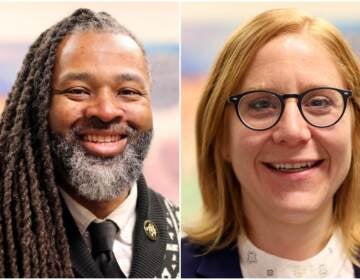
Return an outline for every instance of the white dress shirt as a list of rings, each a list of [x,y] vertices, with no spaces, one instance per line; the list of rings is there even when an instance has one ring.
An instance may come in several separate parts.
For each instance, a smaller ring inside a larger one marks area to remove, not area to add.
[[[87,245],[91,248],[91,240],[87,228],[93,222],[102,222],[105,220],[111,220],[117,225],[120,230],[116,236],[113,247],[113,251],[116,259],[123,273],[128,277],[130,272],[132,258],[133,238],[133,233],[135,225],[136,215],[135,211],[137,199],[137,186],[134,184],[128,197],[111,213],[103,220],[98,218],[86,208],[77,202],[68,194],[64,190],[60,189],[60,191],[68,208],[78,227],[79,231]]]
[[[258,248],[246,237],[238,237],[238,244],[241,270],[244,278],[354,278],[354,270],[351,262],[347,255],[344,247],[342,243],[340,230],[336,230],[325,247],[316,255],[304,261],[296,261],[283,258],[272,255]]]

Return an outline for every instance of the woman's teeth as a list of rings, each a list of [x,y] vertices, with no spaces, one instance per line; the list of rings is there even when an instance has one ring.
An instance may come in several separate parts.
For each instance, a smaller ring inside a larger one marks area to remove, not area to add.
[[[310,162],[292,163],[269,163],[268,166],[278,171],[288,172],[292,172],[299,171],[311,168],[319,161],[308,161]]]

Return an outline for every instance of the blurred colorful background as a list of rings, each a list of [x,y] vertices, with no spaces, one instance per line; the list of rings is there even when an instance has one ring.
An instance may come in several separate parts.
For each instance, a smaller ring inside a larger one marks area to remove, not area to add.
[[[69,15],[77,8],[88,8],[98,11],[106,11],[116,18],[122,24],[131,30],[145,46],[152,68],[153,80],[152,99],[154,119],[154,137],[150,151],[145,163],[145,176],[149,185],[178,204],[179,190],[179,60],[179,4],[175,2],[129,2],[31,2],[22,3],[0,2],[0,113],[3,107],[4,100],[9,92],[19,70],[26,52],[31,43],[46,29],[64,17]]]
[[[184,2],[181,6],[181,121],[181,197],[182,223],[187,225],[197,216],[201,207],[201,201],[198,186],[195,157],[195,138],[194,134],[195,114],[197,105],[208,74],[212,64],[217,54],[223,46],[225,41],[238,25],[263,11],[276,8],[300,8],[314,15],[328,20],[338,27],[350,43],[357,54],[360,55],[360,3],[352,2],[335,2],[331,1],[315,3],[308,2],[261,2],[251,2]]]
[[[229,2],[183,1],[180,5],[177,1],[161,2],[86,2],[82,2],[24,2],[20,3],[0,2],[0,110],[1,112],[4,100],[14,81],[28,47],[42,31],[62,18],[70,14],[77,8],[85,7],[100,11],[107,11],[131,30],[144,44],[152,66],[154,84],[152,95],[153,102],[155,134],[150,153],[145,163],[145,174],[149,185],[174,201],[178,203],[179,193],[178,185],[179,179],[179,131],[180,127],[179,96],[179,89],[181,89],[181,196],[182,220],[185,224],[198,214],[201,204],[198,187],[195,158],[195,143],[194,128],[196,108],[210,68],[218,52],[222,47],[226,39],[240,23],[265,10],[276,8],[294,7],[303,9],[314,15],[322,17],[332,22],[339,28],[360,56],[360,3],[354,2],[260,2]],[[179,82],[179,60],[180,20],[181,24],[181,88]],[[181,7],[181,20],[179,11]]]

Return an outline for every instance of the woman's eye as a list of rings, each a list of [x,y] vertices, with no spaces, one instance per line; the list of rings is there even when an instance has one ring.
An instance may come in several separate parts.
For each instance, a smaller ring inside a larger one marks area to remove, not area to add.
[[[256,100],[258,101],[254,101],[248,104],[249,108],[251,109],[258,110],[267,109],[273,107],[273,106],[269,100]]]
[[[332,104],[331,100],[330,100],[326,98],[315,98],[311,99],[308,103],[308,106],[310,106],[315,108],[326,107],[331,105]]]

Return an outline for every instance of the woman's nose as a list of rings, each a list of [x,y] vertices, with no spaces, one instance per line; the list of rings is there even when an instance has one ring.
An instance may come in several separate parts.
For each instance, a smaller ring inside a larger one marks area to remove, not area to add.
[[[99,92],[94,96],[92,100],[87,107],[85,113],[86,117],[89,118],[95,117],[99,119],[104,122],[109,122],[117,118],[123,118],[125,112],[123,107],[114,95],[110,90],[106,90]]]
[[[305,120],[302,115],[298,107],[296,100],[292,99],[285,100],[285,107],[281,118],[274,128],[272,137],[274,142],[278,144],[284,144],[290,146],[296,146],[308,142],[311,138],[311,132],[309,128],[309,124]]]

